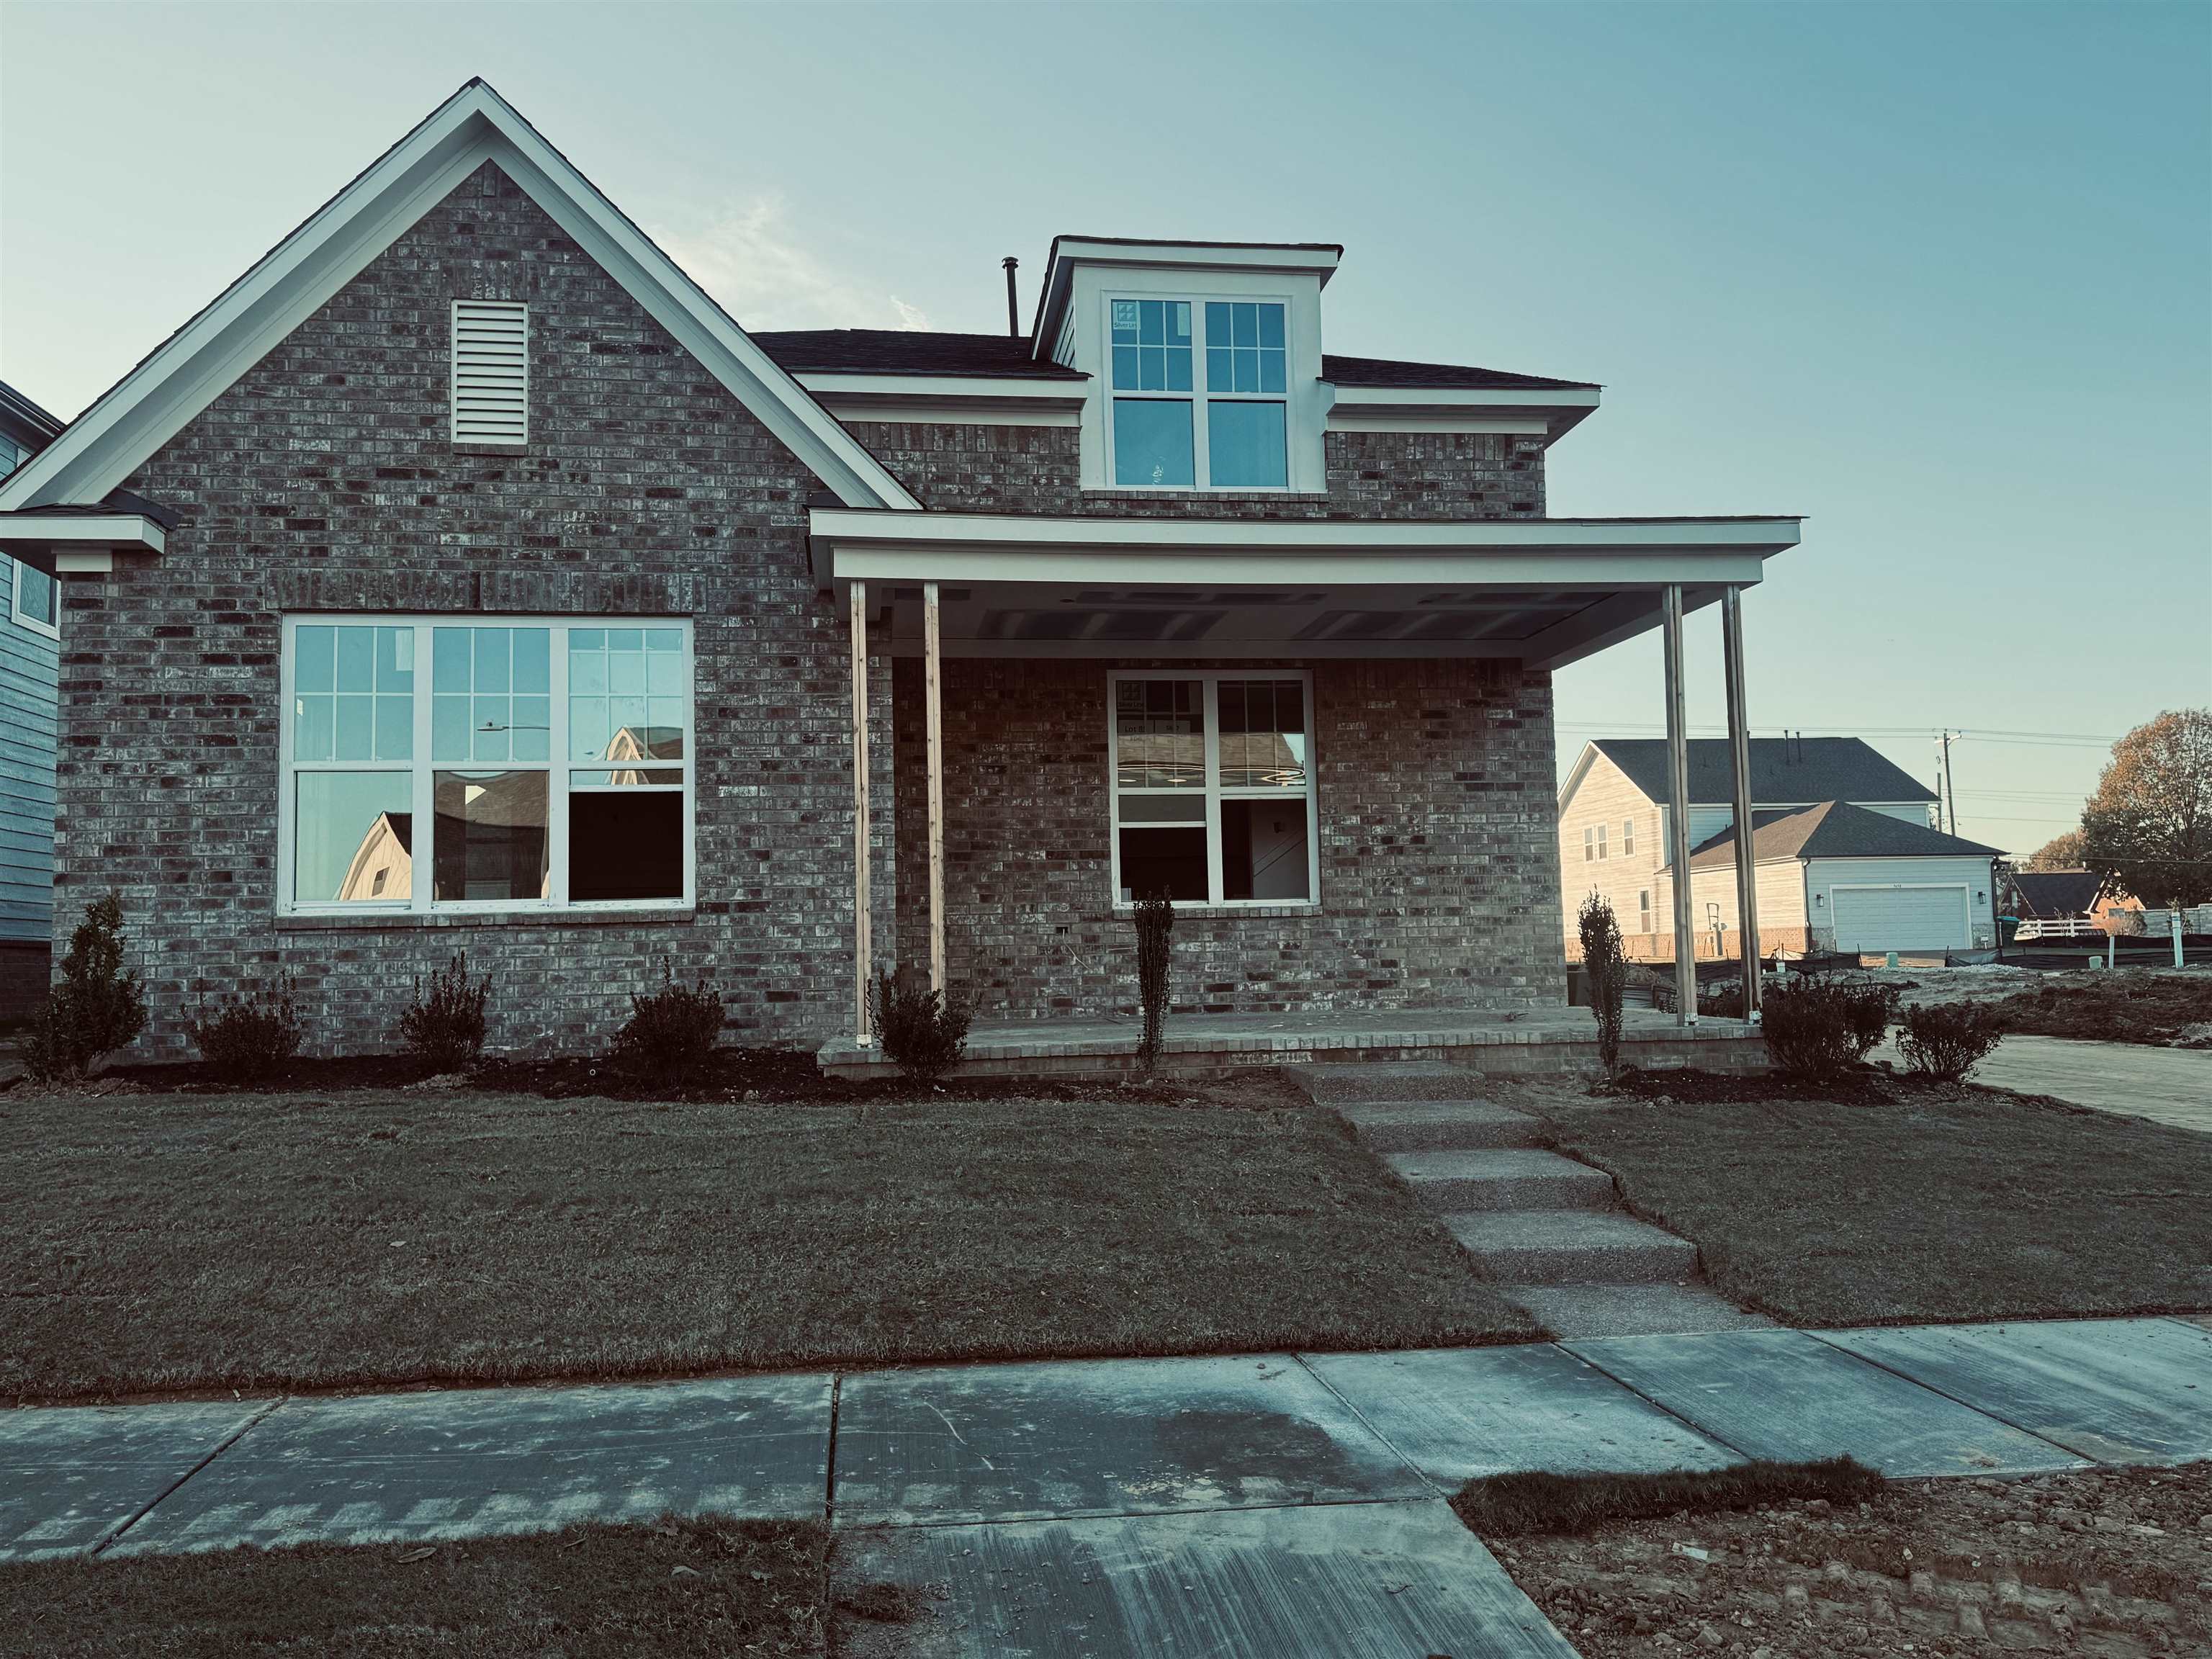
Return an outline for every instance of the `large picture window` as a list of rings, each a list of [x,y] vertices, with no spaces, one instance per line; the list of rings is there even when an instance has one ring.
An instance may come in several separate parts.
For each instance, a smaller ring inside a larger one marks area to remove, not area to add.
[[[691,634],[687,621],[301,617],[284,624],[281,840],[283,908],[298,914],[686,905],[694,893]]]
[[[1316,900],[1318,876],[1310,678],[1278,672],[1230,675],[1115,674],[1109,679],[1109,750],[1112,758],[1112,884],[1118,904],[1164,891],[1178,902],[1224,904],[1312,903]]]
[[[1112,476],[1117,485],[1164,488],[1280,489],[1288,487],[1286,403],[1288,389],[1287,307],[1283,302],[1114,297],[1108,303]]]

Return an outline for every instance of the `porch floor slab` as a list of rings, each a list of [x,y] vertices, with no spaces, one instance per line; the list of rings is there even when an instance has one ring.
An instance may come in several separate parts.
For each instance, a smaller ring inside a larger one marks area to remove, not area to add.
[[[1161,1064],[1168,1070],[1199,1071],[1281,1062],[1442,1060],[1478,1072],[1549,1072],[1587,1069],[1596,1066],[1595,1023],[1589,1009],[1556,1005],[1507,1012],[1438,1010],[1173,1015],[1167,1023]],[[978,1025],[971,1029],[958,1076],[1131,1070],[1142,1025],[1135,1017],[1115,1017]],[[1765,1069],[1764,1046],[1755,1028],[1739,1021],[1705,1019],[1686,1027],[1656,1010],[1624,1010],[1623,1063],[1651,1067],[1693,1064],[1715,1069]],[[893,1072],[878,1045],[861,1048],[847,1036],[823,1045],[817,1058],[824,1071],[854,1079]]]

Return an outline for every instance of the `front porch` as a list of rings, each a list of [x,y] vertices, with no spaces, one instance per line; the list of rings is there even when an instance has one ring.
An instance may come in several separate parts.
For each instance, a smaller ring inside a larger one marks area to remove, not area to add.
[[[1170,1016],[1165,1030],[1162,1072],[1194,1076],[1244,1066],[1414,1060],[1444,1062],[1487,1074],[1594,1073],[1598,1064],[1595,1020],[1586,1008],[1559,1006],[1493,1013],[1446,1010]],[[1135,1073],[1139,1021],[1133,1016],[976,1026],[969,1034],[966,1059],[954,1074],[963,1078]],[[1728,1072],[1764,1071],[1765,1045],[1755,1028],[1738,1021],[1710,1019],[1683,1026],[1670,1014],[1632,1008],[1623,1011],[1622,1062],[1647,1069],[1687,1066]],[[896,1074],[879,1045],[841,1036],[817,1050],[817,1061],[829,1074],[858,1080]]]

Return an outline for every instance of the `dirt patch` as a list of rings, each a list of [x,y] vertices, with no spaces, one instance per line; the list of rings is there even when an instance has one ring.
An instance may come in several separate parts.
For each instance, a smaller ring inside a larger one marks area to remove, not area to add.
[[[2122,1659],[2212,1655],[2212,1463],[2172,1470],[2103,1470],[2008,1482],[1990,1480],[1892,1483],[1880,1497],[1855,1506],[1800,1501],[1742,1512],[1612,1524],[1586,1536],[1498,1540],[1489,1547],[1585,1659],[1643,1659],[1666,1653],[1737,1655],[1752,1659],[1887,1659],[1908,1652],[1944,1659],[2002,1651],[2086,1653]]]
[[[2057,1037],[2168,1046],[2185,1038],[2191,1028],[2212,1021],[2212,972],[2119,970],[2065,975],[2063,983],[2040,983],[1996,1003],[2008,1030]]]

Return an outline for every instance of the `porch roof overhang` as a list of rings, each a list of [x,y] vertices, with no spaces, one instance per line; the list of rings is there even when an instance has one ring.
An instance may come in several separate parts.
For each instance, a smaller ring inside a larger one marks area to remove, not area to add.
[[[51,574],[107,571],[118,551],[160,554],[165,550],[167,525],[151,513],[105,507],[89,510],[56,508],[0,514],[0,550]]]
[[[1210,659],[1469,657],[1511,658],[1553,669],[1659,625],[1664,589],[1680,586],[1687,609],[1760,580],[1765,559],[1797,544],[1801,519],[1792,516],[1485,520],[1263,520],[912,513],[817,507],[811,511],[810,541],[817,583],[842,594],[865,582],[872,646],[902,655],[921,651],[922,583],[938,583],[945,656]]]

